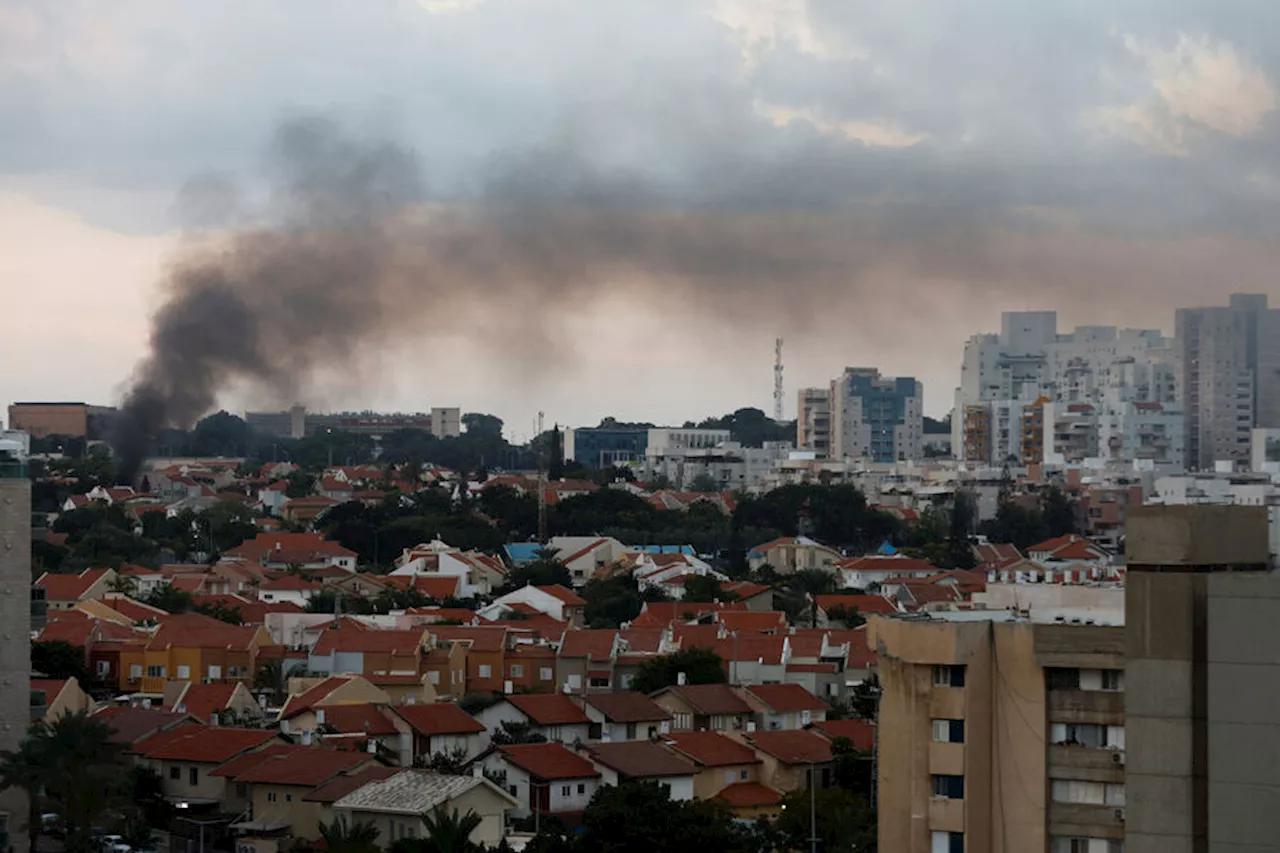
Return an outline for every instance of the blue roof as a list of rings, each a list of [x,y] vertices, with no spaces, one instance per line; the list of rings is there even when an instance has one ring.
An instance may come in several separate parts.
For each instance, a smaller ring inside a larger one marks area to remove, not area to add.
[[[898,550],[886,540],[882,544],[877,550],[877,554],[886,556],[898,554]]]
[[[651,554],[681,554],[689,556],[696,556],[695,550],[689,545],[643,545],[635,547],[639,550]]]
[[[505,545],[504,550],[509,560],[516,565],[530,563],[536,560],[539,552],[543,545],[537,542],[524,542]]]

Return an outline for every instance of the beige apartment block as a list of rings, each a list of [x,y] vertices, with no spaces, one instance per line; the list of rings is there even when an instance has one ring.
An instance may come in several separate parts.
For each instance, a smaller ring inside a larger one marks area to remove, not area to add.
[[[878,724],[879,849],[899,853],[1120,853],[1124,837],[1124,632],[1120,610],[1077,617],[1046,611],[943,612],[927,615],[870,617],[867,642],[878,651],[883,689]]]

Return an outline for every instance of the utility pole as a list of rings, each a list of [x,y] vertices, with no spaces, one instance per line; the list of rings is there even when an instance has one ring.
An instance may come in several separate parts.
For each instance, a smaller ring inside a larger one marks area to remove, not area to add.
[[[810,835],[811,853],[817,853],[818,849],[819,839],[816,829],[816,770],[815,765],[811,763],[809,777],[811,814],[810,812]]]

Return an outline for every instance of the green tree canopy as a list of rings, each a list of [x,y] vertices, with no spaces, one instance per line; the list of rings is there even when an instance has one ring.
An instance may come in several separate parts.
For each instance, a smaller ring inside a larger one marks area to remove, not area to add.
[[[685,675],[687,684],[706,684],[723,683],[727,681],[723,659],[713,651],[703,648],[690,648],[646,660],[639,668],[631,682],[630,689],[645,693],[650,693],[664,687],[677,684],[681,673]]]
[[[84,648],[62,640],[32,642],[30,655],[32,670],[52,679],[60,679],[75,678],[86,691],[91,685],[91,677],[86,661],[86,653]]]

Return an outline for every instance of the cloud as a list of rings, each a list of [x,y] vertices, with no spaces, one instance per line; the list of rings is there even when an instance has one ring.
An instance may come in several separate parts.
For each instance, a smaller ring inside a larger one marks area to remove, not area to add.
[[[870,146],[894,148],[910,147],[918,144],[928,138],[928,134],[908,132],[890,122],[845,120],[832,121],[822,118],[811,108],[794,108],[764,103],[757,100],[753,106],[757,114],[767,119],[776,127],[784,128],[796,123],[807,125],[826,135],[835,135]]]
[[[839,30],[818,26],[811,15],[808,0],[717,0],[711,16],[733,32],[741,45],[743,62],[749,68],[754,67],[763,55],[788,45],[804,54],[823,61],[834,61],[863,58],[866,52],[854,45],[853,40]]]
[[[477,8],[486,0],[416,0],[422,7],[432,14],[445,14],[468,11]]]
[[[1196,141],[1213,132],[1241,138],[1257,133],[1276,106],[1277,92],[1264,70],[1243,57],[1231,43],[1202,36],[1192,37],[1183,32],[1172,47],[1166,49],[1149,40],[1130,34],[1123,36],[1124,48],[1144,65],[1154,97],[1138,102],[1103,109],[1098,116],[1104,127],[1128,136],[1143,147],[1162,154],[1187,156]]]

